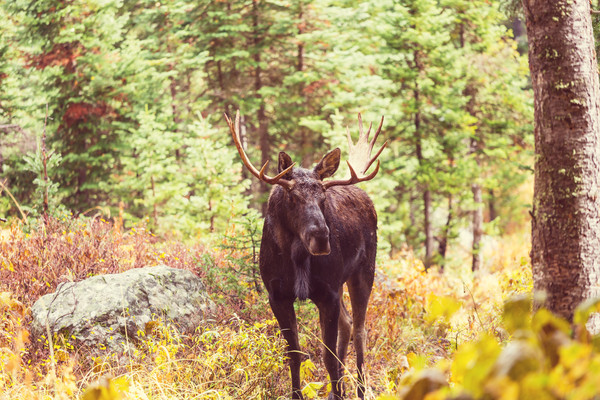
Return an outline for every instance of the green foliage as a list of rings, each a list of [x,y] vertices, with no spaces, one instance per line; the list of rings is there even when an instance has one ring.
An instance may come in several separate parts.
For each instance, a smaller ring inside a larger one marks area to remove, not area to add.
[[[526,60],[518,55],[509,31],[501,24],[505,17],[499,10],[499,3],[480,2],[446,1],[441,9],[436,1],[388,1],[378,16],[378,33],[385,42],[380,57],[381,75],[389,80],[385,94],[392,104],[386,115],[387,136],[393,138],[386,164],[395,185],[383,207],[383,237],[392,241],[391,248],[397,248],[405,241],[418,248],[425,240],[424,215],[436,213],[432,234],[443,244],[456,237],[458,231],[467,224],[470,211],[484,204],[474,204],[471,185],[480,185],[488,198],[483,200],[499,209],[509,220],[513,203],[508,200],[515,189],[527,177],[520,168],[530,156],[523,151],[530,146],[531,127],[527,121],[531,118],[531,97],[526,90]],[[432,197],[433,207],[426,211],[423,198],[427,192]],[[403,235],[393,234],[399,227]],[[386,226],[394,227],[388,232]]]
[[[35,154],[26,155],[22,160],[26,163],[25,170],[34,173],[36,177],[33,181],[35,188],[35,199],[32,205],[30,216],[38,217],[43,213],[45,198],[49,204],[47,204],[52,216],[57,217],[67,212],[61,204],[61,199],[58,194],[58,183],[54,182],[51,177],[59,166],[62,158],[59,154],[53,153],[48,156],[42,152],[40,144],[38,149]],[[44,167],[44,160],[46,164]]]
[[[358,2],[321,0],[224,2],[179,0],[130,2],[117,0],[67,3],[61,0],[15,0],[0,7],[7,22],[1,29],[0,59],[4,61],[0,70],[0,124],[6,120],[21,127],[2,136],[3,177],[19,201],[32,208],[36,200],[34,176],[22,163],[23,143],[31,143],[42,122],[37,116],[42,104],[49,104],[48,145],[62,159],[52,179],[58,186],[56,196],[75,215],[100,209],[110,215],[122,214],[127,224],[148,220],[150,229],[169,234],[202,237],[227,230],[233,215],[244,215],[249,204],[259,209],[266,200],[267,185],[245,182],[221,115],[242,110],[242,132],[249,156],[258,165],[275,158],[278,150],[287,150],[300,165],[309,166],[335,145],[346,150],[344,125],[356,132],[356,112],[362,112],[364,121],[378,121],[381,114],[386,116],[383,135],[391,143],[382,156],[382,173],[363,187],[373,195],[379,215],[381,248],[393,254],[406,246],[420,249],[424,241],[424,194],[430,195],[431,233],[439,244],[440,262],[461,231],[468,229],[470,212],[485,205],[473,202],[472,184],[481,186],[490,219],[500,216],[493,226],[497,233],[524,214],[514,190],[528,177],[531,101],[527,85],[525,60],[516,51],[500,1],[426,1],[396,0]],[[11,202],[2,203],[9,214],[17,215]],[[339,175],[347,174],[343,164]]]
[[[263,293],[262,283],[260,279],[258,264],[258,257],[262,232],[262,221],[258,212],[251,212],[241,220],[241,230],[238,230],[235,235],[225,237],[221,247],[229,252],[227,259],[231,265],[230,281],[234,286],[236,291],[240,296],[250,288],[257,293]]]

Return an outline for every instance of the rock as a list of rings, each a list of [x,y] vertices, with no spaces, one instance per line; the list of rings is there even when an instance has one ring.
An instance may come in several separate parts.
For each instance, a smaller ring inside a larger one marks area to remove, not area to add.
[[[204,285],[198,277],[191,271],[160,266],[133,269],[122,273],[96,276],[75,283],[69,282],[59,285],[56,292],[42,297],[32,307],[33,321],[31,331],[36,336],[46,335],[47,323],[51,332],[63,334],[71,341],[73,337],[82,344],[115,352],[122,351],[128,343],[135,342],[139,337],[139,332],[145,332],[146,326],[149,322],[158,318],[176,324],[180,331],[191,333],[214,311],[214,303],[208,298]]]

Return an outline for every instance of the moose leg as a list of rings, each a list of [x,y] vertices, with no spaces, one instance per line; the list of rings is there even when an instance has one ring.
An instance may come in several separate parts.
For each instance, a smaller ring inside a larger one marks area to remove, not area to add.
[[[339,358],[341,363],[344,364],[349,342],[352,332],[352,319],[347,309],[344,304],[343,299],[343,288],[341,288],[339,292],[340,300],[340,315],[338,325],[338,341],[337,354]]]
[[[358,374],[358,397],[364,399],[365,394],[363,366],[364,362],[364,357],[366,349],[366,336],[365,325],[366,313],[372,285],[368,285],[369,280],[356,275],[347,282],[351,300],[353,316],[353,330],[354,336],[353,340],[356,353],[356,359]]]
[[[338,333],[338,324],[340,317],[340,299],[334,295],[332,300],[316,303],[319,311],[324,347],[324,362],[330,377],[331,385],[332,389],[328,399],[333,400],[341,399],[343,395],[343,386],[341,378],[342,365],[336,354],[336,349]]]
[[[295,312],[293,306],[293,301],[285,300],[274,300],[270,295],[269,300],[273,312],[278,322],[283,335],[288,344],[287,348],[288,352],[290,370],[292,381],[292,399],[303,399],[300,386],[300,376],[301,356],[298,338],[297,324]]]

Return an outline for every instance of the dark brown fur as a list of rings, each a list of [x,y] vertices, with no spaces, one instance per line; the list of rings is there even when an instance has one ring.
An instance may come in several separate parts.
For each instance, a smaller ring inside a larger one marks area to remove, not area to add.
[[[293,306],[295,299],[310,299],[318,306],[323,340],[326,348],[324,359],[332,384],[330,399],[343,398],[343,389],[341,382],[342,368],[352,330],[356,352],[359,380],[358,396],[364,398],[364,383],[363,367],[366,337],[364,326],[367,306],[373,284],[377,241],[377,216],[372,202],[364,191],[354,186],[336,186],[325,189],[321,181],[332,175],[338,169],[340,153],[338,148],[326,155],[312,171],[296,167],[283,177],[295,183],[291,190],[275,185],[269,198],[265,220],[260,255],[260,273],[269,294],[270,305],[278,321],[283,334],[287,341],[294,399],[302,399],[299,372],[301,360],[295,312]],[[343,283],[347,284],[352,304],[353,320],[341,300]],[[291,165],[291,159],[284,153],[279,154],[279,172]]]

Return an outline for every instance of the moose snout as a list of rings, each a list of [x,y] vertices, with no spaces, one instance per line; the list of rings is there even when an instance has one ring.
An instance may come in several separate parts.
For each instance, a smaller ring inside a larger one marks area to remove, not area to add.
[[[307,248],[311,255],[328,255],[331,251],[329,240],[329,230],[327,226],[322,226],[312,225],[307,228],[306,233],[306,239],[305,244]]]

